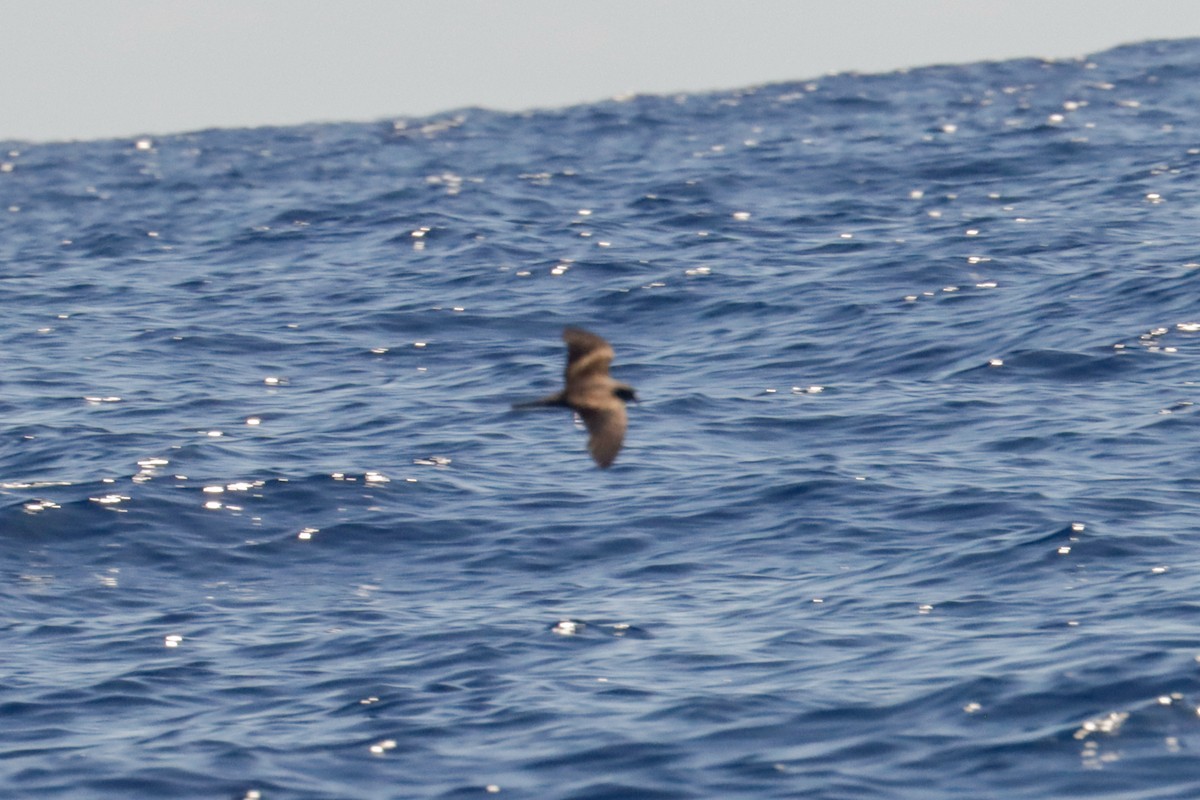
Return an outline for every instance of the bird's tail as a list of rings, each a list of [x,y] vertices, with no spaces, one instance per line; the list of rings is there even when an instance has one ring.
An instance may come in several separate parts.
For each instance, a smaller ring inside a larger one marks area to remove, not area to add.
[[[512,404],[512,410],[523,410],[544,407],[565,406],[565,397],[563,391],[534,400]]]

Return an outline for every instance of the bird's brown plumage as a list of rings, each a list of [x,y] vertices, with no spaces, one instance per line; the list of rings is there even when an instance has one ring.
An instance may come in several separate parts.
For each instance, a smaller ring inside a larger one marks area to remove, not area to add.
[[[610,467],[621,447],[627,426],[625,402],[614,392],[619,385],[609,374],[609,366],[615,354],[610,344],[601,337],[581,329],[567,328],[562,335],[569,352],[565,371],[566,393],[566,404],[580,415],[589,432],[588,448],[596,463],[603,468]]]
[[[615,353],[607,341],[593,333],[577,328],[566,328],[562,335],[568,351],[564,375],[565,387],[563,391],[523,406],[566,406],[579,414],[589,432],[588,450],[599,467],[606,468],[612,464],[621,448],[627,427],[626,400],[636,398],[632,387],[614,380],[609,374],[609,367]]]

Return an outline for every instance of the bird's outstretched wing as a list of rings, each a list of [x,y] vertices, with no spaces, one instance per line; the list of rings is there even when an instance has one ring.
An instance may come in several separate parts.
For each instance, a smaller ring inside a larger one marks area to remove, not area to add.
[[[603,408],[579,408],[578,412],[589,432],[588,449],[598,466],[606,469],[612,464],[621,448],[627,425],[627,417],[624,404],[618,401]]]
[[[565,379],[569,387],[572,382],[598,375],[607,377],[610,364],[614,357],[614,352],[610,344],[599,336],[579,328],[566,328],[563,333],[563,339],[567,346],[568,352]]]

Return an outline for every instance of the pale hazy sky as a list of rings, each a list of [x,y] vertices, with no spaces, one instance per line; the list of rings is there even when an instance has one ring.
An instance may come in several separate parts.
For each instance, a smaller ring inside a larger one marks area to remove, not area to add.
[[[1193,0],[590,0],[0,0],[0,139],[79,139],[317,121],[361,121],[429,114],[470,105],[510,110],[588,102],[620,94],[707,90],[813,77],[832,71],[880,72],[911,66],[1027,56],[1072,57],[1146,39],[1200,36],[1200,2]]]

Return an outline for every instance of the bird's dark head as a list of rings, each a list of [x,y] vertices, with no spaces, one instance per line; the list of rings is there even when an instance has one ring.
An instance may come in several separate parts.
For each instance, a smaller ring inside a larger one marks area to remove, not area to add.
[[[615,396],[626,402],[638,402],[638,397],[637,399],[634,388],[624,384],[620,384],[613,389]]]

